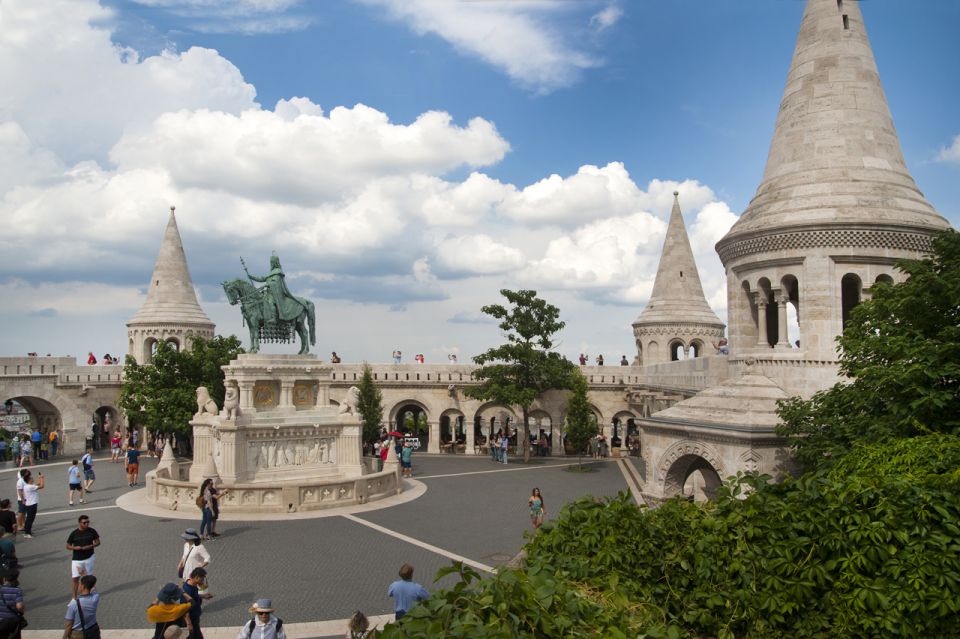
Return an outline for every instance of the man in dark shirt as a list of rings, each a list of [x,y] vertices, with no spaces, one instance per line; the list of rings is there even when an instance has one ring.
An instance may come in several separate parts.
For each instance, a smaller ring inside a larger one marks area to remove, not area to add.
[[[139,459],[141,452],[136,444],[135,444],[128,448],[126,455],[127,459],[127,465],[128,483],[130,487],[136,486],[138,482],[139,464]]]
[[[66,549],[72,551],[72,566],[71,570],[72,580],[72,597],[76,598],[81,576],[94,574],[95,548],[100,545],[100,537],[96,530],[90,527],[90,518],[86,515],[81,515],[78,519],[78,528],[71,532],[67,540]]]
[[[203,639],[200,623],[200,617],[202,613],[202,600],[212,598],[212,594],[206,592],[206,581],[207,571],[201,567],[193,568],[189,578],[183,584],[182,589],[185,594],[189,596],[192,606],[189,612],[190,619],[192,623],[192,631],[189,636],[189,639]]]
[[[14,512],[10,510],[10,499],[2,499],[0,502],[0,526],[2,537],[14,537],[17,529],[17,525],[16,516]]]

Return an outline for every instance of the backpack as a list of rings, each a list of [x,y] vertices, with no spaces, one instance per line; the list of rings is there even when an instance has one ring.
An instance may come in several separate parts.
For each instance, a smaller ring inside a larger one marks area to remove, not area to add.
[[[251,637],[256,623],[256,618],[252,618],[247,627]],[[276,633],[278,636],[283,624],[283,620],[277,617],[275,617],[277,620]]]

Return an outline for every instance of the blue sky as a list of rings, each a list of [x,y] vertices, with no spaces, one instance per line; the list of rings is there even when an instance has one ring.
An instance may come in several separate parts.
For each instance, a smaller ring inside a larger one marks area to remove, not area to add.
[[[271,249],[281,254],[291,288],[314,299],[318,308],[318,353],[336,350],[347,360],[386,361],[394,347],[438,362],[454,351],[464,360],[501,339],[478,309],[497,300],[499,288],[534,288],[559,307],[567,324],[559,347],[564,354],[633,355],[631,325],[650,292],[673,190],[678,189],[708,300],[725,320],[723,272],[712,247],[747,204],[760,179],[804,3],[800,0],[540,1],[310,0],[2,0],[0,15],[0,109],[0,214],[8,222],[0,241],[0,354],[125,352],[125,322],[141,305],[170,204],[174,204],[200,301],[222,332],[243,334],[237,310],[226,305],[217,283],[240,274],[239,255],[256,271],[265,271]],[[955,225],[960,218],[960,118],[957,114],[960,3],[870,0],[861,4],[907,164],[928,200]]]

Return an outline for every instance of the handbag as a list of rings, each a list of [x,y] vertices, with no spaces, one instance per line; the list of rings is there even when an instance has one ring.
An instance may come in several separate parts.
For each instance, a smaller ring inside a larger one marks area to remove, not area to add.
[[[184,575],[185,564],[196,545],[192,545],[188,551],[187,555],[180,560],[178,567],[178,577],[182,579]]]

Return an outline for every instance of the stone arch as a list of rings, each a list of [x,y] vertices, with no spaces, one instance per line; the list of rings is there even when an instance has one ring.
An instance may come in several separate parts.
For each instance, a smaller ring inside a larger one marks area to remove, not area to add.
[[[695,339],[690,342],[688,349],[688,358],[698,358],[703,356],[704,348],[704,343],[699,339]]]
[[[861,302],[863,289],[862,281],[859,275],[852,273],[846,273],[841,279],[841,298],[842,328],[846,327],[851,311]]]
[[[624,438],[628,435],[631,424],[635,427],[637,417],[630,411],[626,410],[621,410],[614,414],[611,421],[613,430],[611,441],[611,446],[624,447]]]
[[[756,296],[758,329],[758,346],[768,346],[772,347],[777,343],[779,326],[778,321],[778,311],[773,286],[769,278],[765,277],[758,278]],[[762,345],[760,336],[766,334],[766,342]]]
[[[791,345],[801,340],[800,307],[799,279],[793,274],[786,274],[781,279],[781,290],[788,301],[787,310],[787,338]]]
[[[155,336],[148,336],[143,343],[143,363],[147,365],[151,363],[159,341]]]
[[[183,349],[183,345],[180,338],[175,336],[169,336],[163,341],[174,346],[175,350],[179,351]]]
[[[710,498],[722,482],[724,470],[721,458],[713,448],[704,443],[693,440],[684,440],[672,444],[659,458],[656,465],[657,480],[661,483],[663,496],[668,498],[681,495],[688,478],[695,472],[701,472],[705,483],[704,492]]]
[[[10,399],[19,402],[32,418],[50,417],[40,423],[55,427],[60,433],[60,443],[65,453],[79,452],[83,448],[86,429],[90,427],[90,417],[82,407],[52,385],[48,385],[33,383],[5,382],[0,389],[0,402]],[[54,415],[49,411],[49,407],[54,408]]]
[[[529,412],[531,441],[538,441],[540,436],[541,430],[546,437],[548,449],[551,449],[554,441],[554,418],[545,410],[539,409],[533,409]]]
[[[670,361],[677,361],[685,359],[685,344],[681,339],[675,338],[669,342]]]
[[[458,442],[465,440],[466,432],[466,416],[461,410],[454,408],[449,408],[441,413],[440,418],[440,439],[441,443]]]
[[[754,302],[755,294],[748,280],[741,281],[740,293],[736,298],[737,311],[736,316],[740,321],[740,323],[746,343],[752,346],[756,343],[758,336],[758,308]]]
[[[96,434],[92,439],[92,443],[95,450],[109,447],[109,441],[113,432],[118,429],[121,429],[121,435],[123,438],[122,425],[122,414],[116,407],[106,404],[96,408],[91,417],[97,423]]]

